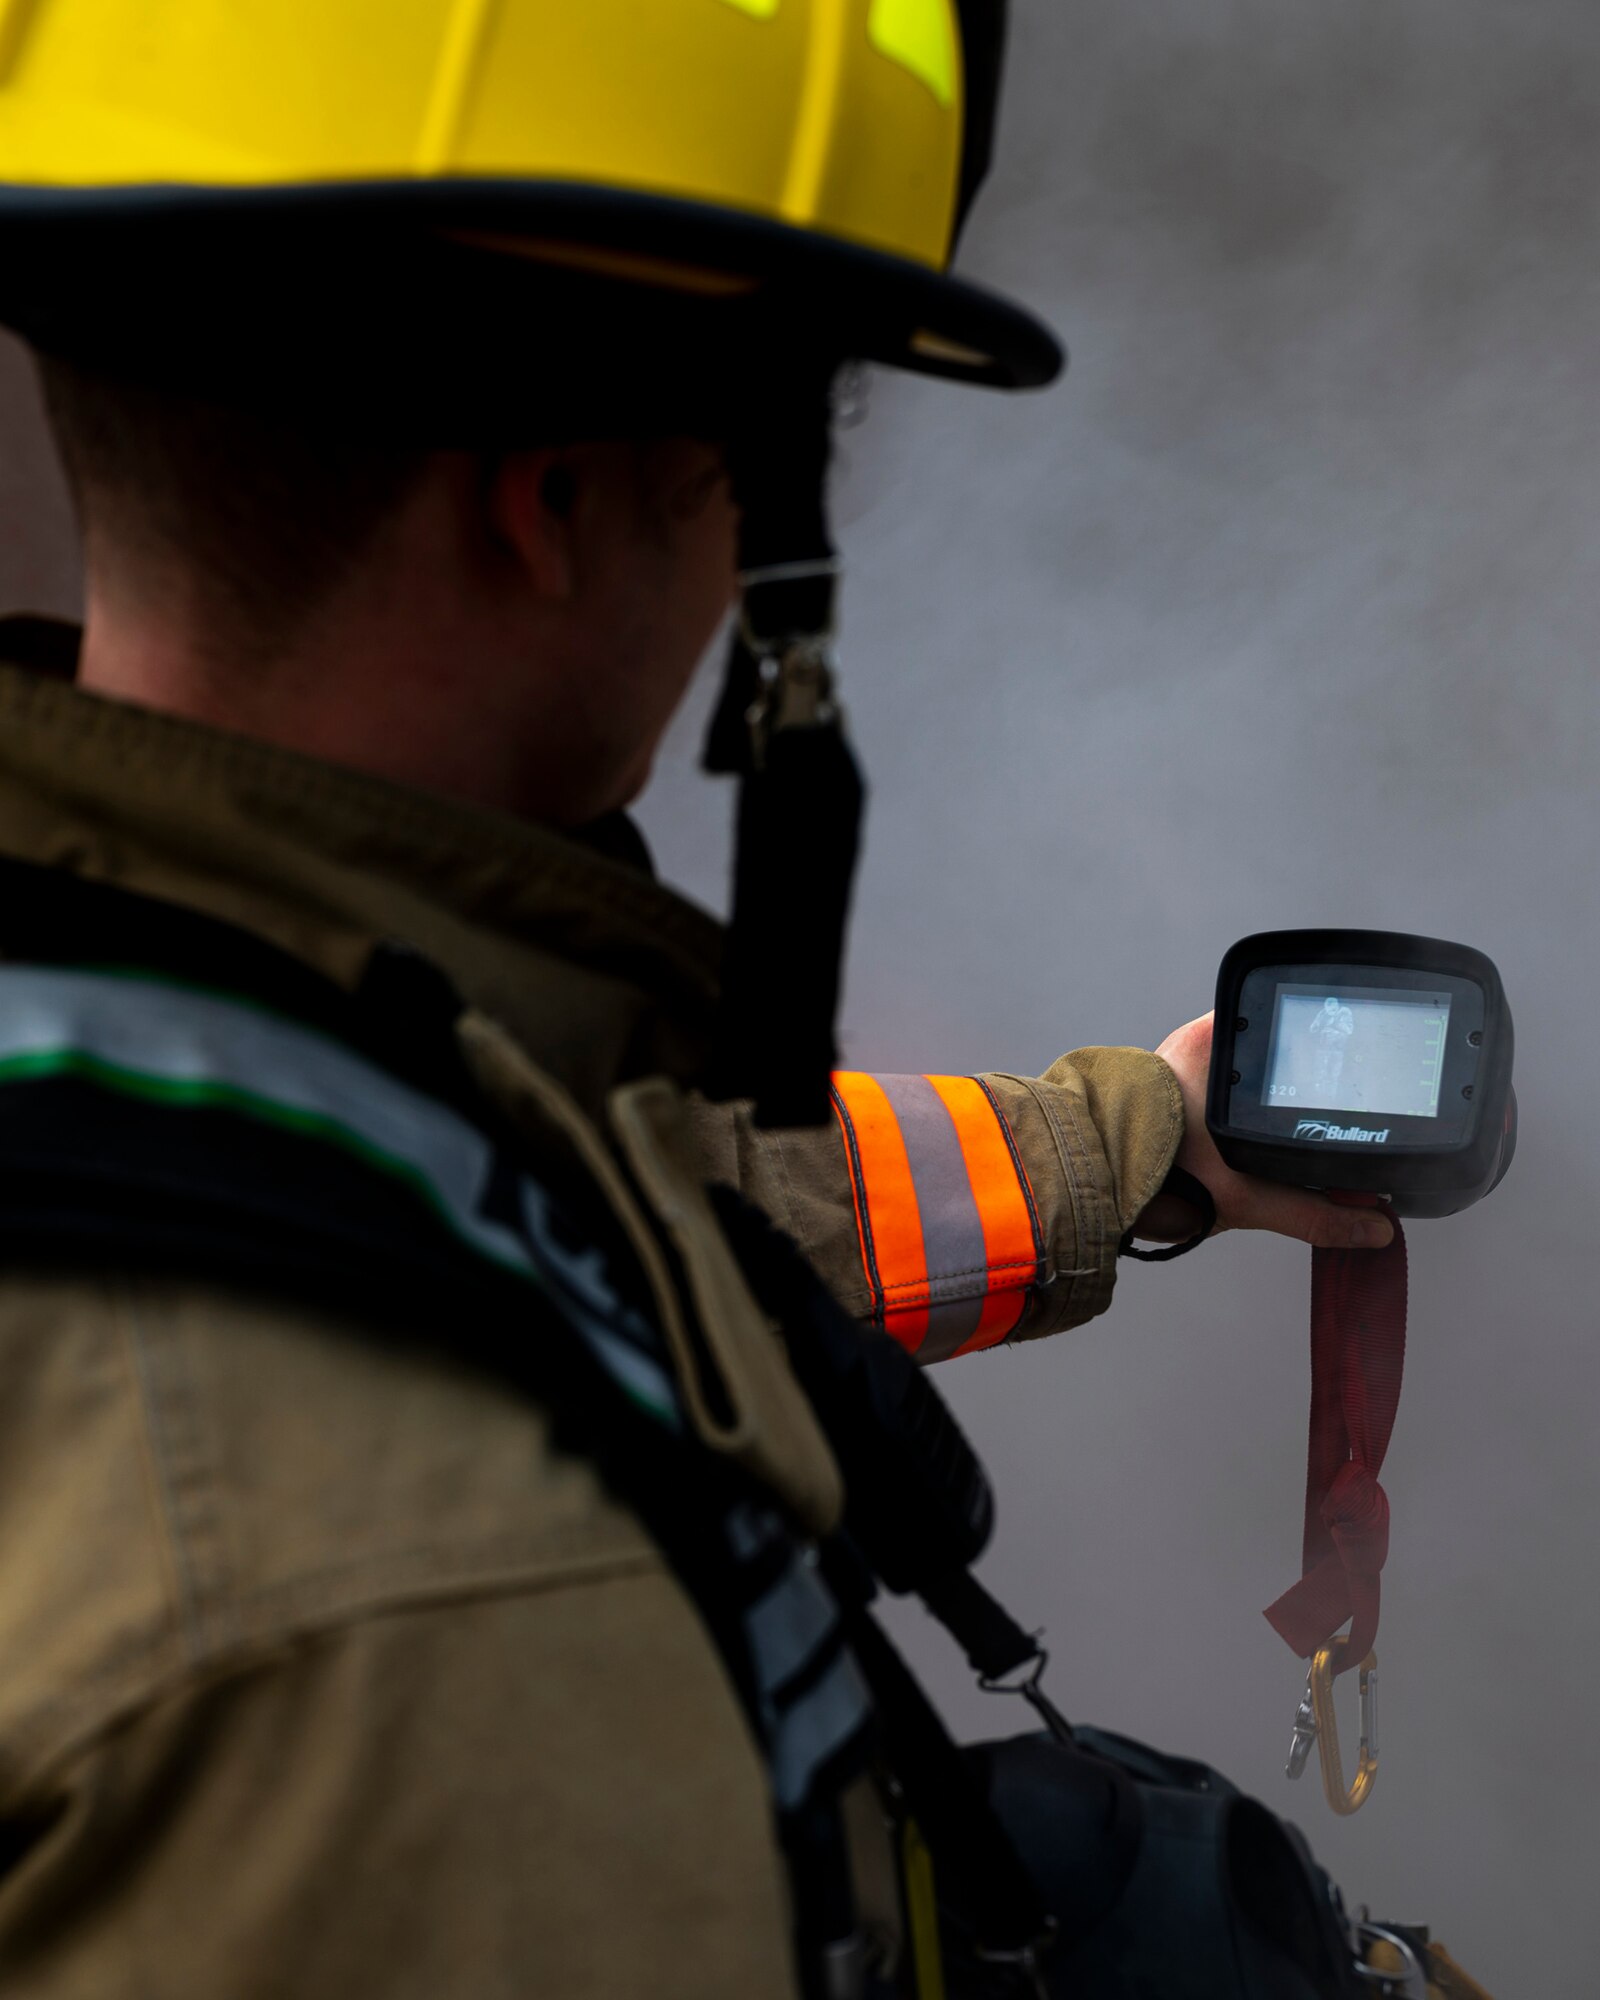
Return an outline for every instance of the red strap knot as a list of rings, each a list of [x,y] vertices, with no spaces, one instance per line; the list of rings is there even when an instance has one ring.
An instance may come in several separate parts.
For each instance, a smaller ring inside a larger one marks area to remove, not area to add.
[[[1331,1535],[1346,1571],[1376,1576],[1386,1562],[1389,1542],[1389,1503],[1381,1485],[1361,1463],[1351,1460],[1341,1465],[1319,1507],[1322,1520]]]
[[[1356,1667],[1374,1643],[1380,1607],[1380,1575],[1389,1547],[1389,1504],[1378,1480],[1390,1439],[1400,1393],[1405,1346],[1406,1256],[1402,1226],[1391,1214],[1395,1239],[1384,1251],[1314,1251],[1311,1341],[1312,1379],[1301,1579],[1267,1609],[1267,1620],[1295,1652],[1308,1659],[1350,1619],[1349,1643],[1340,1656],[1345,1666]]]

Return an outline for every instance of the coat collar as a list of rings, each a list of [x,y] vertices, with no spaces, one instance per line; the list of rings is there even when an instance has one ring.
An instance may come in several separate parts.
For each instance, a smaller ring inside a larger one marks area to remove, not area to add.
[[[712,918],[635,868],[564,835],[171,716],[105,700],[74,688],[62,673],[69,641],[31,621],[0,624],[0,662],[0,690],[0,851],[178,902],[250,929],[352,988],[377,944],[402,942],[440,965],[468,1001],[498,1018],[542,1065],[591,1106],[617,1081],[656,1072],[690,1082],[704,1062],[716,992],[721,930]]]

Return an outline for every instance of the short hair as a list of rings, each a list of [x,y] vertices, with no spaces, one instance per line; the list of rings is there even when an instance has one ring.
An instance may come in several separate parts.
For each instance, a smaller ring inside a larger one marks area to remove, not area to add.
[[[180,565],[208,620],[234,655],[258,659],[274,655],[333,591],[384,522],[396,513],[428,462],[426,450],[338,432],[338,426],[208,401],[58,355],[35,352],[45,409],[85,541],[102,541],[123,559],[160,569]]]

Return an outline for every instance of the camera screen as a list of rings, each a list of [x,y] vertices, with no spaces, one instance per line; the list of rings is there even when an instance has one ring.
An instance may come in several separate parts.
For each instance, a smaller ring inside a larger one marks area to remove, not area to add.
[[[1385,1116],[1436,1117],[1450,1006],[1449,995],[1388,988],[1278,985],[1262,1104]]]

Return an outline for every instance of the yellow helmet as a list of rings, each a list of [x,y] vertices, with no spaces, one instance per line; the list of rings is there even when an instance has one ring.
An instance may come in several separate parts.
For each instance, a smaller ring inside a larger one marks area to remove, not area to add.
[[[852,357],[1009,388],[1048,382],[1063,362],[1056,340],[1027,310],[947,275],[958,224],[988,164],[999,86],[1006,0],[0,0],[0,320],[47,347],[220,399],[335,412],[342,423],[429,445],[696,431],[726,443],[739,506],[743,608],[707,761],[743,776],[740,851],[715,1088],[756,1098],[758,1117],[784,1122],[827,1118],[833,1006],[862,794],[832,691],[833,554],[824,497],[833,375]]]
[[[449,283],[484,259],[616,299],[666,301],[692,316],[714,305],[769,315],[844,354],[1007,387],[1046,382],[1062,363],[1054,337],[1027,311],[946,274],[956,228],[987,162],[998,84],[1005,0],[12,0],[0,6],[0,317],[51,344],[96,324],[105,339],[161,328],[164,308],[223,314],[218,286],[257,288],[263,313],[299,272],[322,297],[346,275],[341,251],[317,263],[298,245],[426,242],[448,256]]]

